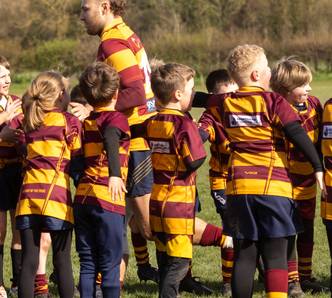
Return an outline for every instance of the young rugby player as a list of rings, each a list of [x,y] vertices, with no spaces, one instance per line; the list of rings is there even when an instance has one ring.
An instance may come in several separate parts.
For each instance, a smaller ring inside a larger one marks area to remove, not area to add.
[[[17,287],[21,261],[21,244],[19,234],[15,227],[15,210],[22,181],[22,170],[23,152],[16,147],[15,142],[18,141],[19,130],[10,131],[8,127],[17,128],[21,127],[23,116],[20,98],[9,94],[9,89],[11,84],[10,65],[5,57],[0,56],[0,183],[2,191],[2,196],[0,202],[0,297],[6,297],[6,292],[4,287],[3,274],[3,261],[4,245],[7,229],[7,214],[9,210],[10,215],[12,230],[11,252],[12,270],[13,277],[12,278],[11,293],[14,294],[17,292]]]
[[[121,17],[125,12],[126,0],[81,0],[81,19],[85,25],[88,35],[100,35],[101,43],[99,47],[97,60],[106,62],[111,65],[118,71],[120,78],[120,86],[116,109],[126,114],[130,125],[141,123],[152,115],[155,110],[154,98],[150,85],[150,69],[147,56],[143,46],[138,36],[126,25]],[[153,180],[150,153],[147,143],[141,138],[131,139],[129,166],[127,185],[128,208],[132,209],[133,220],[128,219],[132,230],[132,240],[138,267],[137,273],[141,280],[158,280],[157,270],[150,265],[148,252],[146,248],[146,239],[151,239],[151,233],[149,219],[149,201]],[[90,111],[76,103],[72,110],[77,116],[86,116]]]
[[[303,154],[296,149],[294,145],[290,142],[289,147],[289,170],[291,179],[293,186],[293,198],[296,202],[297,209],[302,221],[304,231],[298,234],[296,246],[294,241],[291,257],[289,257],[289,297],[301,297],[296,293],[302,291],[298,283],[299,279],[303,290],[312,290],[316,292],[321,292],[324,288],[312,280],[311,274],[312,269],[312,260],[314,241],[314,222],[316,202],[316,181],[314,171],[309,162]],[[293,109],[298,115],[301,121],[302,126],[315,146],[320,152],[320,132],[323,109],[318,98],[308,95],[311,90],[310,83],[312,79],[312,75],[310,70],[305,64],[290,57],[279,61],[272,70],[271,83],[272,89],[285,97]],[[297,247],[298,265],[297,263],[295,248]],[[297,275],[297,266],[299,275]]]
[[[218,215],[219,214],[224,226],[226,223],[225,211],[226,205],[226,197],[225,193],[228,168],[228,163],[230,151],[229,150],[229,143],[223,132],[219,130],[219,135],[216,136],[215,130],[212,134],[210,150],[211,154],[209,175],[210,181],[211,196],[212,196]],[[207,91],[211,94],[222,94],[236,91],[239,87],[237,85],[229,75],[226,69],[220,69],[213,71],[207,76],[206,83]],[[221,263],[222,271],[223,283],[221,292],[224,297],[231,297],[231,277],[232,273],[234,252],[233,248],[221,248],[222,264]],[[208,130],[213,129],[214,128],[208,128]]]
[[[187,113],[190,108],[193,97],[194,78],[194,71],[189,67],[179,64],[165,64],[156,69],[152,76],[152,87],[158,101],[159,113],[145,122],[145,129],[146,137],[152,149],[152,160],[154,179],[154,184],[151,197],[150,208],[150,218],[152,231],[155,238],[160,277],[159,292],[159,297],[177,297],[180,283],[187,273],[192,255],[192,243],[194,231],[195,207],[195,195],[196,189],[195,182],[196,170],[204,161],[206,156],[197,127]]]
[[[235,259],[232,280],[232,297],[246,298],[252,296],[253,279],[258,255],[262,255],[265,271],[265,289],[268,297],[287,297],[288,284],[287,253],[288,237],[296,235],[297,229],[294,218],[294,203],[292,199],[292,187],[287,167],[287,160],[286,147],[284,143],[284,135],[301,150],[313,166],[317,180],[321,189],[325,194],[325,189],[322,176],[322,165],[314,146],[301,126],[298,117],[284,98],[278,94],[265,91],[269,88],[269,82],[271,74],[264,51],[261,47],[254,45],[242,45],[233,49],[230,53],[227,60],[229,73],[239,86],[239,90],[234,93],[211,96],[208,109],[210,116],[222,126],[230,143],[231,154],[229,164],[226,192],[227,196],[227,209],[230,231],[235,242]]]
[[[22,267],[18,289],[19,297],[34,297],[34,282],[39,262],[40,240],[42,232],[49,232],[52,240],[53,262],[57,276],[59,293],[61,297],[74,297],[74,283],[71,262],[71,245],[73,222],[72,200],[70,190],[70,181],[69,177],[71,161],[81,148],[81,124],[77,118],[66,112],[69,101],[69,97],[67,93],[67,82],[63,76],[56,72],[48,71],[40,74],[34,79],[27,91],[23,96],[24,124],[27,148],[26,169],[19,201],[16,210],[16,226],[20,231],[22,242]]]
[[[80,78],[80,88],[84,97],[94,109],[88,118],[84,122],[84,146],[85,168],[84,174],[77,188],[74,204],[76,247],[79,254],[81,267],[80,274],[80,291],[81,297],[94,297],[96,276],[100,271],[102,279],[101,286],[104,297],[120,297],[120,286],[119,273],[122,254],[122,243],[125,209],[125,185],[128,169],[128,161],[130,138],[128,121],[125,115],[115,110],[116,98],[119,86],[119,77],[115,69],[103,62],[98,62],[87,67]]]
[[[325,225],[326,229],[329,247],[331,261],[332,259],[332,99],[329,99],[325,104],[323,113],[322,126],[322,142],[321,147],[324,161],[325,171],[325,180],[327,191],[327,196],[321,198],[321,216]],[[332,265],[330,271],[330,290],[332,296]]]

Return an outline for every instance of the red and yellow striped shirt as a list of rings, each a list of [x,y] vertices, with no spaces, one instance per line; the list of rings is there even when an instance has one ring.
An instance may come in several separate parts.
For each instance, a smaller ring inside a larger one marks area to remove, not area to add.
[[[327,198],[321,198],[321,217],[328,220],[332,220],[332,99],[329,99],[325,104],[323,114],[322,125],[322,129],[321,138],[322,136],[321,144],[321,148],[323,156],[324,161],[325,173],[324,175],[327,192]]]
[[[297,200],[316,199],[316,180],[314,170],[311,164],[301,152],[291,143],[289,143],[289,168],[290,176],[293,186],[293,199]],[[319,136],[323,110],[319,100],[315,97],[309,95],[307,102],[305,103],[306,109],[302,111],[298,111],[295,107],[292,106],[293,110],[297,113],[301,121],[301,125],[307,133],[313,144],[317,146],[319,142]]]
[[[162,109],[158,114],[147,121],[146,130],[147,137],[152,153],[152,161],[154,180],[150,202],[150,218],[151,228],[154,233],[164,232],[168,234],[185,235],[192,235],[194,232],[194,214],[196,183],[196,172],[188,169],[186,164],[205,158],[206,154],[196,124],[185,114],[178,110],[166,109]]]
[[[208,111],[223,127],[230,142],[231,155],[230,156],[226,194],[231,195],[251,194],[280,196],[292,198],[292,187],[288,171],[288,165],[286,147],[282,128],[289,123],[300,120],[284,98],[277,93],[267,92],[260,88],[256,87],[241,87],[237,92],[213,96],[210,98]]]
[[[104,209],[113,212],[125,215],[125,193],[123,193],[122,200],[111,201],[108,189],[109,175],[107,155],[103,143],[103,131],[108,127],[114,127],[119,129],[122,133],[119,145],[119,154],[122,178],[125,182],[127,177],[130,136],[128,121],[125,115],[119,112],[105,108],[99,108],[84,121],[84,137],[83,141],[84,145],[85,169],[84,175],[81,179],[76,192],[75,203],[82,204],[98,205]]]
[[[79,153],[81,148],[81,123],[76,117],[66,112],[62,112],[57,109],[46,114],[43,124],[39,129],[26,133],[27,153],[26,164],[26,173],[24,177],[20,198],[16,210],[16,216],[27,215],[40,215],[52,217],[72,223],[73,219],[72,200],[70,188],[69,167],[71,157]]]
[[[200,127],[206,131],[209,135],[209,140],[211,144],[210,148],[211,156],[209,163],[210,167],[209,171],[210,189],[213,190],[222,190],[226,189],[226,184],[228,173],[228,163],[230,154],[229,143],[226,137],[225,133],[223,129],[214,119],[210,117],[209,113],[204,112],[201,117],[199,121]]]
[[[123,21],[121,17],[116,17],[111,24],[104,29],[101,35],[101,43],[98,50],[97,60],[105,62],[114,67],[120,75],[120,88],[116,108],[117,110],[125,113],[128,118],[129,125],[138,124],[143,122],[155,113],[155,105],[154,96],[151,88],[150,77],[151,72],[146,52],[139,38]],[[148,145],[143,138],[135,138],[130,141],[130,150],[135,151],[149,149]]]

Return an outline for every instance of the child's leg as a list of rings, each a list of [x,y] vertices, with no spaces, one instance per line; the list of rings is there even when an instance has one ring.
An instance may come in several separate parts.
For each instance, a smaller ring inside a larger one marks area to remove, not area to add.
[[[290,283],[294,283],[299,282],[299,275],[297,263],[296,248],[296,236],[290,236],[288,242],[287,254],[288,272],[288,282]]]
[[[249,240],[234,240],[234,262],[232,280],[232,298],[246,298],[252,297],[254,275],[256,267],[258,251],[257,247],[256,242]]]
[[[332,221],[328,220],[324,220],[325,226],[326,226],[326,230],[328,241],[330,256],[331,261],[332,259]],[[330,290],[332,293],[332,266],[331,264],[330,271]]]
[[[102,275],[102,282],[101,286],[103,294],[103,297],[120,297],[120,265],[122,257],[122,246],[123,230],[124,216],[113,212],[104,211],[102,214],[97,214],[101,224],[96,232],[96,240],[98,247],[98,268]]]
[[[74,282],[72,269],[71,256],[71,248],[72,234],[72,230],[65,230],[63,231],[53,231],[50,233],[52,241],[53,259],[53,264],[57,275],[58,281],[58,288],[60,297],[65,298],[72,298],[74,295]]]
[[[15,220],[15,210],[10,210],[11,223],[12,233],[11,255],[12,265],[12,271],[13,275],[12,280],[12,288],[17,287],[19,278],[20,270],[21,272],[22,252],[21,241],[20,236],[20,232],[14,227],[16,227]]]
[[[51,245],[51,238],[49,233],[42,233],[41,236],[40,250],[39,257],[39,265],[37,271],[37,273],[35,279],[35,295],[43,294],[47,294],[48,292],[48,283],[46,275],[46,265],[48,252]]]
[[[4,285],[3,276],[3,258],[4,244],[6,235],[7,221],[7,215],[6,211],[0,211],[0,287]]]
[[[18,291],[19,297],[24,298],[34,298],[34,281],[38,266],[39,256],[39,252],[41,232],[37,230],[26,229],[20,231],[22,246],[22,267],[19,279],[18,287]]]
[[[264,264],[265,272],[265,286],[267,297],[272,297],[287,298],[288,286],[287,254],[288,239],[286,237],[282,238],[266,238],[259,241],[259,250],[262,256]]]
[[[82,298],[89,298],[95,296],[95,286],[97,274],[96,270],[97,260],[97,252],[95,232],[97,223],[92,221],[91,218],[90,210],[87,208],[91,206],[79,205],[75,205],[74,208],[75,232],[76,240],[76,249],[79,255],[80,263],[80,269],[79,288],[80,294]]]
[[[181,281],[187,273],[189,268],[189,264],[191,259],[174,257],[166,255],[164,262],[165,266],[163,270],[162,278],[163,280],[159,288],[159,298],[173,298],[178,296],[179,292],[179,286]]]
[[[312,271],[312,260],[314,241],[314,219],[315,215],[316,199],[315,199],[297,201],[298,205],[298,209],[301,217],[304,229],[302,233],[298,234],[297,243],[298,262],[298,266],[299,274],[301,282],[305,280],[310,280]]]

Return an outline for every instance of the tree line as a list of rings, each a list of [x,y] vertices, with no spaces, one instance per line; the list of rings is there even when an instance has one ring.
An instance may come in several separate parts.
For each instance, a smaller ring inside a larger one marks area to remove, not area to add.
[[[205,74],[212,69],[222,66],[228,51],[237,44],[248,43],[256,43],[262,45],[267,51],[268,57],[272,60],[276,60],[286,55],[296,55],[311,65],[317,71],[332,71],[332,40],[329,35],[332,28],[332,1],[328,0],[196,0],[128,0],[128,8],[125,18],[127,22],[141,37],[150,57],[190,64],[201,74]],[[93,61],[98,43],[98,38],[87,35],[79,19],[80,9],[80,0],[22,0],[18,1],[0,0],[0,54],[7,56],[17,71],[55,69],[71,74],[79,73],[87,63]]]

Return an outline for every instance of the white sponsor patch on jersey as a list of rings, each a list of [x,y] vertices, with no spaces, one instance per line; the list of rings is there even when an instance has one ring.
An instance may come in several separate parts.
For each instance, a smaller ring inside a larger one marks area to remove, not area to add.
[[[262,124],[261,115],[244,115],[232,114],[230,115],[229,116],[230,126],[233,127],[249,127],[262,126]]]
[[[150,147],[153,153],[170,153],[170,146],[169,142],[165,141],[149,141]]]
[[[332,125],[324,125],[323,128],[323,133],[322,137],[325,138],[332,138]]]

